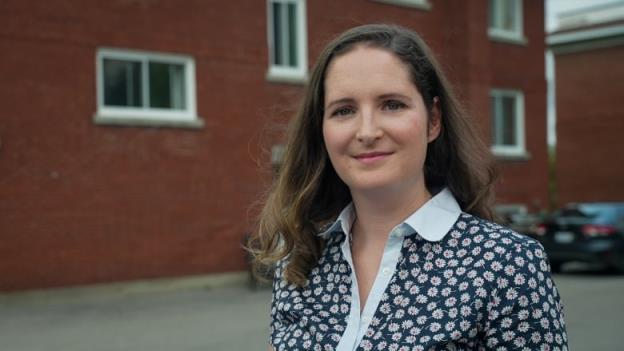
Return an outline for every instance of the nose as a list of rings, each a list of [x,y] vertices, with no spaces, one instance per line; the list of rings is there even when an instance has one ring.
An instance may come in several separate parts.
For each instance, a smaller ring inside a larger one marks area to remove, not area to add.
[[[365,111],[363,110],[359,119],[360,121],[356,134],[356,138],[358,141],[368,145],[373,143],[379,139],[384,135],[383,130],[380,126],[376,116],[373,111]]]

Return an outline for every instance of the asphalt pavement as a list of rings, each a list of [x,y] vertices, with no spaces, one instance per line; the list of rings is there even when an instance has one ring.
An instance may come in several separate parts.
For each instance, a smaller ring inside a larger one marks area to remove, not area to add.
[[[69,290],[22,294],[0,295],[0,351],[113,351],[117,350],[146,351],[266,350],[270,293],[268,289],[251,290],[247,285],[241,283],[217,288],[200,287],[173,289],[144,289],[140,291],[114,290]],[[574,351],[620,350],[624,319],[624,275],[581,267],[556,275],[555,280],[563,298],[570,348]]]
[[[268,317],[271,291],[266,288],[254,291],[242,285],[209,289],[201,288],[160,291],[123,292],[74,294],[66,291],[44,295],[22,297],[18,294],[0,298],[0,351],[156,351],[267,350]]]
[[[570,263],[564,273],[553,276],[561,294],[564,307],[564,316],[566,323],[569,341],[569,348],[573,351],[609,351],[624,350],[622,339],[624,331],[624,274],[620,274],[597,267],[590,267],[580,264],[576,265]]]

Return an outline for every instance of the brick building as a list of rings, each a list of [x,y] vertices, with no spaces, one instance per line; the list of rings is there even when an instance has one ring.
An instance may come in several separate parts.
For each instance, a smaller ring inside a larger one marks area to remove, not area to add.
[[[326,41],[348,27],[371,22],[391,22],[417,29],[434,49],[501,163],[501,181],[498,188],[499,201],[507,209],[537,209],[547,204],[544,59],[544,7],[542,1],[502,0],[455,1],[447,0],[267,0],[213,1],[186,0],[40,1],[9,0],[0,2],[0,100],[4,108],[0,121],[0,290],[16,290],[151,278],[241,271],[247,267],[241,243],[245,234],[253,229],[253,205],[270,180],[270,149],[280,141],[281,126],[295,110],[309,67]]]
[[[621,135],[624,130],[624,22],[624,0],[563,13],[560,18],[560,29],[548,36],[549,47],[554,56],[556,109],[556,176],[558,192],[558,201],[560,205],[570,202],[597,201],[624,201],[624,188],[621,183],[624,178],[624,140]]]

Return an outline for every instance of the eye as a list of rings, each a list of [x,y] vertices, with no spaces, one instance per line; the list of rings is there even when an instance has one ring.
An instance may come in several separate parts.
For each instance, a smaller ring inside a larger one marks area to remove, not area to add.
[[[385,101],[382,108],[386,110],[394,111],[402,109],[406,107],[406,104],[396,100],[387,100],[389,101]]]
[[[353,113],[354,111],[355,110],[351,107],[347,106],[348,107],[341,107],[337,109],[332,112],[331,116],[342,117],[347,116]]]

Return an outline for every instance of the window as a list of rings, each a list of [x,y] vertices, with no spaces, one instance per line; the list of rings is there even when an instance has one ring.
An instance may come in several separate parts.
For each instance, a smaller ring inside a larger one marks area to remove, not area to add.
[[[427,0],[374,0],[374,1],[391,4],[401,6],[409,7],[426,10],[430,10],[431,9],[431,5],[429,1]]]
[[[499,156],[517,156],[526,157],[524,126],[524,98],[522,92],[511,90],[492,90],[490,94],[490,100],[492,124],[491,128],[492,136],[492,144],[491,148],[493,153]]]
[[[132,123],[156,125],[161,124],[175,124],[191,126],[200,126],[201,122],[196,114],[195,97],[195,72],[193,58],[186,56],[113,49],[98,49],[96,61],[97,79],[97,94],[98,108],[95,119],[101,123],[120,123],[125,124]]]
[[[523,33],[523,25],[522,0],[489,0],[489,34],[490,38],[522,43],[526,42]]]
[[[307,69],[307,42],[305,12],[305,0],[268,0],[268,26],[269,64],[268,79],[280,81],[302,82],[306,79]]]

